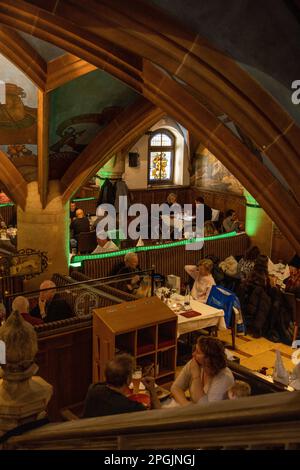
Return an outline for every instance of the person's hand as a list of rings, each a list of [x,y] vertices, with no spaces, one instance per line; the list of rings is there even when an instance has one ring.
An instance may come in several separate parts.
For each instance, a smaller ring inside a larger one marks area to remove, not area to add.
[[[155,381],[154,377],[148,376],[142,378],[142,382],[146,389],[151,393],[153,393],[155,390]]]
[[[140,280],[140,276],[136,275],[132,278],[131,283],[132,285],[137,284]]]
[[[40,314],[43,319],[46,315],[46,298],[45,300],[42,296],[41,298],[40,296],[38,304],[39,303]]]
[[[190,371],[191,371],[192,378],[195,379],[200,378],[200,369],[199,365],[194,356],[195,353],[193,353],[193,357],[191,361]]]

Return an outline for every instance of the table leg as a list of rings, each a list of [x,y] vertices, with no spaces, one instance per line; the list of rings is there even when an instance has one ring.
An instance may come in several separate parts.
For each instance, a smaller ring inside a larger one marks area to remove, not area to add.
[[[233,308],[232,310],[231,327],[232,345],[232,349],[235,350],[235,346],[236,332],[236,316]]]

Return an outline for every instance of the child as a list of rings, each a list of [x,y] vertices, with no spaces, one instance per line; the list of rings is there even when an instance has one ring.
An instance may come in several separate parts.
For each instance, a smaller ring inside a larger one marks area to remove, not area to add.
[[[214,279],[211,273],[213,266],[213,262],[208,259],[202,259],[198,264],[198,266],[188,265],[185,266],[185,270],[195,281],[192,289],[191,294],[194,299],[204,303],[207,301],[211,288],[215,283]]]
[[[232,400],[237,399],[242,397],[246,397],[251,395],[251,388],[249,384],[243,381],[237,380],[236,379],[233,385],[228,391],[228,399]]]

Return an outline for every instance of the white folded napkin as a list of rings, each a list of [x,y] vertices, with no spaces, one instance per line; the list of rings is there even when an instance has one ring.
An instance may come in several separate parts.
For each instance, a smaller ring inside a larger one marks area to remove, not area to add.
[[[276,382],[283,383],[281,384],[288,385],[289,383],[289,375],[284,366],[282,359],[281,354],[279,350],[276,350],[276,357],[274,369],[273,374],[273,380]]]

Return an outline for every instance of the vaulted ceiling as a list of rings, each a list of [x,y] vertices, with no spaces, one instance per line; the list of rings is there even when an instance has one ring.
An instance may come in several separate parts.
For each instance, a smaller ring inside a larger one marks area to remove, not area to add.
[[[90,175],[115,152],[127,146],[166,112],[184,126],[212,152],[240,181],[258,201],[295,247],[300,252],[300,214],[299,161],[300,157],[299,110],[291,102],[289,84],[300,76],[299,45],[294,34],[300,32],[297,2],[280,2],[278,9],[271,8],[270,1],[233,0],[230,4],[217,0],[202,3],[195,0],[130,1],[114,0],[83,1],[77,0],[56,0],[8,1],[0,0],[0,27],[1,53],[18,67],[36,85],[37,103],[36,157],[37,177],[42,203],[47,203],[47,186],[49,178],[60,178],[63,196],[66,201]],[[23,206],[26,196],[26,175],[17,169],[1,145],[0,162],[1,179],[17,203]],[[64,160],[58,157],[64,152]]]

